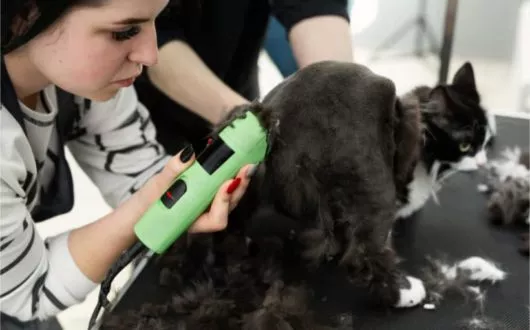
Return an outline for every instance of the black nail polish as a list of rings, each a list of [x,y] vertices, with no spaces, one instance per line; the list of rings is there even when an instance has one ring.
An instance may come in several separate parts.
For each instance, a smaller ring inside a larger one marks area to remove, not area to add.
[[[188,162],[191,158],[193,156],[194,152],[193,146],[190,144],[181,152],[180,156],[180,160],[184,163]]]

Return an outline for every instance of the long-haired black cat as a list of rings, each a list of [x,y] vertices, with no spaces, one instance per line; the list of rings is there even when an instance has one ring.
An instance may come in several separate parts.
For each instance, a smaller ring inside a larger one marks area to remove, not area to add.
[[[114,329],[151,324],[154,329],[321,329],[308,306],[308,290],[301,279],[286,278],[283,271],[295,263],[317,266],[330,260],[347,269],[351,281],[367,286],[379,302],[388,307],[410,307],[420,303],[427,294],[421,281],[404,273],[399,267],[398,258],[392,246],[391,233],[395,218],[413,202],[417,168],[424,166],[428,174],[435,162],[454,163],[464,155],[473,155],[482,147],[486,134],[487,120],[476,90],[471,64],[466,64],[457,72],[451,85],[417,89],[402,98],[397,97],[392,81],[374,73],[362,65],[333,62],[323,62],[306,67],[288,78],[268,94],[263,101],[234,109],[218,130],[227,125],[234,116],[244,116],[246,111],[252,111],[258,115],[269,132],[270,151],[244,202],[232,217],[226,232],[185,238],[175,245],[175,250],[163,257],[164,269],[161,273],[161,281],[168,285],[167,303],[122,316],[112,316],[103,324],[103,328]],[[266,221],[261,223],[245,211],[253,211],[257,204],[272,204],[276,217],[260,217]],[[247,238],[247,227],[259,228],[259,234]],[[278,228],[287,223],[291,224],[283,236]]]
[[[396,216],[400,218],[406,218],[422,207],[433,194],[437,182],[448,171],[460,169],[464,161],[476,163],[464,166],[478,167],[485,165],[486,160],[485,151],[486,145],[495,133],[495,123],[480,103],[480,97],[476,87],[474,71],[472,65],[468,62],[462,65],[456,73],[451,84],[432,87],[422,86],[418,87],[401,97],[403,106],[409,108],[419,108],[421,114],[422,130],[421,150],[420,157],[406,189],[400,192],[400,200],[403,204]]]

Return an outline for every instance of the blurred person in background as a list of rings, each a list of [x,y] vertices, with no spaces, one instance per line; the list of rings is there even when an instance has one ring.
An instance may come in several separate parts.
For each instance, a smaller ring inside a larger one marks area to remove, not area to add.
[[[184,143],[192,142],[197,150],[201,149],[212,124],[217,123],[230,108],[259,98],[258,73],[258,57],[265,43],[269,17],[275,16],[286,32],[297,68],[302,68],[312,63],[324,60],[352,61],[352,44],[346,0],[232,0],[182,0],[169,5],[156,21],[160,56],[157,64],[147,69],[144,75],[135,82],[140,101],[147,106],[157,130],[157,139],[170,153],[180,149]]]

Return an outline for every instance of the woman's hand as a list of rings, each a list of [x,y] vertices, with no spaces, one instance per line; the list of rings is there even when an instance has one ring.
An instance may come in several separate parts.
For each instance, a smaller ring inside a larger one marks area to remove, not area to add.
[[[243,167],[234,179],[224,182],[218,191],[213,200],[209,209],[198,218],[190,227],[188,231],[192,233],[211,232],[219,231],[226,228],[229,214],[237,205],[245,193],[254,170],[254,165],[250,164]],[[192,165],[195,160],[191,145],[170,159],[163,170],[151,180],[138,192],[142,194],[142,200],[146,201],[151,205],[155,200],[161,196],[178,175]]]
[[[208,211],[202,214],[193,224],[188,231],[194,233],[219,231],[225,229],[227,225],[228,215],[237,205],[246,191],[250,181],[247,173],[252,172],[252,165],[247,165],[239,171],[235,179],[225,182],[218,191]]]
[[[124,250],[131,246],[136,239],[134,232],[134,226],[141,217],[148,209],[165,191],[179,174],[180,174],[194,162],[193,150],[189,147],[170,159],[162,171],[153,177],[139,190],[126,201],[112,212],[97,221],[91,223],[71,231],[68,240],[69,250],[76,264],[83,273],[94,282],[99,282],[103,279],[109,268]],[[210,232],[222,230],[227,226],[228,214],[237,204],[242,197],[249,183],[252,165],[247,165],[240,170],[235,179],[225,182],[218,191],[208,211],[201,215],[189,229],[189,232]]]

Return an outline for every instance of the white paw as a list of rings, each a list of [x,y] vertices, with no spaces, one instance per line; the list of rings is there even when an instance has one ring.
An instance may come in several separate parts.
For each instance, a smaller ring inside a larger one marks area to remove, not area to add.
[[[426,291],[422,281],[414,277],[408,276],[406,278],[411,286],[400,289],[400,297],[398,302],[394,307],[401,308],[412,307],[419,304],[425,299],[426,295]]]

